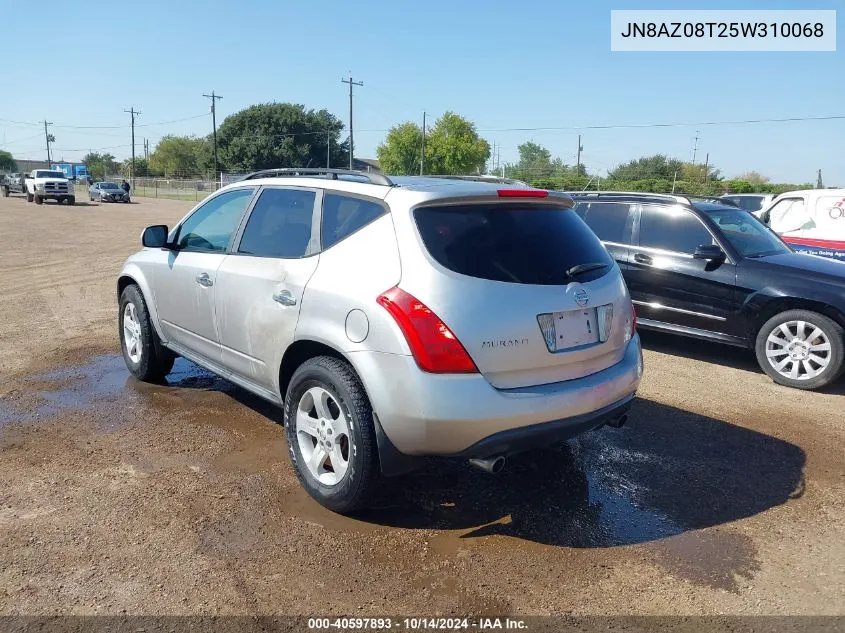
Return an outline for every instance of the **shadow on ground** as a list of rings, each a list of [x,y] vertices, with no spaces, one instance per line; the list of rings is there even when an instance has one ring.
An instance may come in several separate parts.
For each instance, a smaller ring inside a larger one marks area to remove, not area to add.
[[[658,540],[693,530],[730,523],[765,511],[803,494],[804,451],[791,443],[739,426],[640,398],[634,402],[627,425],[621,429],[606,428],[584,435],[561,447],[511,457],[502,473],[493,476],[473,469],[463,462],[433,458],[425,470],[384,482],[371,508],[355,518],[375,524],[415,529],[463,530],[462,538],[504,535],[550,545],[584,548],[634,544]],[[180,358],[164,387],[146,386],[130,378],[119,355],[96,356],[85,366],[52,372],[32,378],[40,383],[56,381],[57,389],[41,391],[40,408],[22,413],[11,407],[0,408],[0,423],[42,419],[74,407],[97,410],[97,401],[104,398],[141,396],[150,389],[212,391],[222,392],[277,424],[282,419],[278,408]],[[231,416],[231,410],[205,413],[204,422],[215,423]],[[180,415],[179,407],[192,407],[175,400],[168,405],[172,414]],[[243,458],[249,459],[250,446],[244,446]],[[751,414],[745,422],[755,425]]]

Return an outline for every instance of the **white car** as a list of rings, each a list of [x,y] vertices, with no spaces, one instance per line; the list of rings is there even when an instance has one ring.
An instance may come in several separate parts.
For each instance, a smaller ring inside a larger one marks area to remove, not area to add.
[[[797,251],[833,258],[845,262],[845,189],[813,189],[788,192],[779,195],[768,208],[763,211],[761,219],[765,222],[789,244]]]
[[[743,194],[725,194],[720,198],[730,202],[743,209],[752,213],[757,217],[761,217],[762,212],[770,205],[776,196],[772,194],[761,194],[757,193]]]

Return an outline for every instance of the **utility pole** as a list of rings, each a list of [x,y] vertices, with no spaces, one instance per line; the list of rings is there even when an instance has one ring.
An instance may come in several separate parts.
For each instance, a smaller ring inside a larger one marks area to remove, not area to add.
[[[327,129],[327,152],[326,169],[330,168],[330,151],[331,135],[331,131]]]
[[[694,166],[696,158],[697,148],[697,147],[699,139],[699,131],[696,131],[696,136],[695,136],[693,152],[692,159],[692,163]]]
[[[709,155],[709,151],[706,155],[704,170],[704,183],[707,184],[708,180]]]
[[[223,98],[218,95],[217,96],[213,90],[210,95],[204,94],[203,96],[211,99],[211,109],[213,124],[213,139],[214,161],[214,178],[216,183],[219,176],[219,169],[217,147],[216,124],[216,100]]]
[[[129,110],[124,110],[124,112],[131,114],[131,148],[132,146],[131,154],[130,175],[131,187],[134,192],[135,186],[135,137],[134,133],[135,123],[135,116],[142,114],[139,112],[134,110],[134,106]]]
[[[52,122],[48,122],[45,118],[44,123],[44,128],[46,144],[47,154],[47,168],[50,169],[51,157],[50,144],[52,139],[50,134],[48,132],[48,125],[52,125]]]
[[[583,147],[581,143],[581,135],[579,135],[578,138],[577,156],[576,163],[576,175],[580,175],[580,157],[582,150],[583,152]]]
[[[818,170],[817,183],[816,188],[818,189],[822,189],[824,188],[822,176],[822,170],[820,169]]]
[[[149,162],[149,143],[147,138],[145,138],[144,141],[144,149],[145,161]]]
[[[349,160],[349,169],[353,170],[353,165],[354,141],[353,136],[353,86],[363,86],[363,82],[354,82],[351,72],[350,74],[349,80],[341,79],[342,83],[347,83],[349,86]]]
[[[422,134],[421,154],[420,163],[420,176],[424,175],[425,146],[426,130],[426,112],[423,113]]]

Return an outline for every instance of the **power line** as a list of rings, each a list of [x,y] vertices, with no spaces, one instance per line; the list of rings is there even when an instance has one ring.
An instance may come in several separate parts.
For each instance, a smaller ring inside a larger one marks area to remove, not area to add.
[[[54,128],[69,129],[84,129],[88,130],[103,129],[122,129],[124,126],[116,125],[82,125],[54,124]],[[137,125],[138,128],[145,128],[193,120],[207,116],[207,112],[206,113],[170,120]],[[41,126],[43,122],[34,123],[0,118],[1,122],[30,126]]]

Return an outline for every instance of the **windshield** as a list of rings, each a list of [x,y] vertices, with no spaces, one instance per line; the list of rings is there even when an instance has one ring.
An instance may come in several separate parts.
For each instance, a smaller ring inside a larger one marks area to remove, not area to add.
[[[743,257],[756,257],[791,252],[790,248],[772,231],[754,216],[747,212],[740,209],[731,209],[727,207],[723,209],[712,209],[706,210],[709,216],[721,230],[722,234]]]
[[[101,183],[99,187],[101,189],[102,189],[116,190],[120,188],[116,185],[118,184],[107,182],[109,183]]]
[[[725,199],[730,201],[746,211],[755,212],[760,210],[763,206],[764,196],[726,196]]]
[[[42,171],[40,170],[36,172],[35,178],[58,178],[65,179],[66,177],[64,173],[60,171]]]
[[[575,279],[586,282],[599,278],[609,271],[614,263],[597,237],[573,210],[525,203],[513,204],[458,205],[422,207],[415,210],[414,215],[422,240],[431,256],[445,268],[464,275],[482,279],[522,284],[549,285],[564,285]]]

